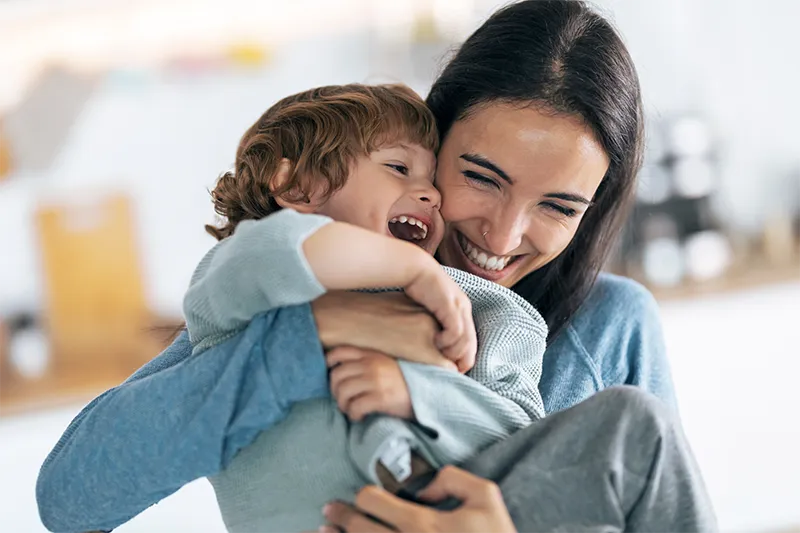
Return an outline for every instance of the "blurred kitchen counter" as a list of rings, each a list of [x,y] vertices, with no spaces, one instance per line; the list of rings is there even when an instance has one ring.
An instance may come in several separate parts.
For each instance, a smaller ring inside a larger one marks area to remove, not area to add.
[[[40,375],[28,376],[16,369],[11,360],[11,348],[7,329],[0,323],[0,417],[4,417],[34,411],[78,403],[85,403],[104,391],[121,383],[140,367],[168,346],[183,323],[181,319],[159,317],[152,320],[151,324],[142,330],[139,337],[126,345],[124,357],[120,353],[120,345],[113,342],[103,343],[100,337],[90,353],[76,355],[86,355],[85,362],[76,356],[68,358],[65,365],[60,361],[58,352],[52,350],[45,333],[39,332],[49,365]],[[26,344],[17,349],[29,349]]]

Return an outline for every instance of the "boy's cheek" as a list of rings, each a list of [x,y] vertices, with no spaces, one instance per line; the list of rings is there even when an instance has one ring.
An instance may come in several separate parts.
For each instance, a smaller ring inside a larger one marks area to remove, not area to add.
[[[434,224],[435,229],[431,235],[430,235],[425,247],[431,254],[435,253],[444,238],[445,228],[444,220],[439,212],[440,211],[435,211],[435,216],[438,217]]]

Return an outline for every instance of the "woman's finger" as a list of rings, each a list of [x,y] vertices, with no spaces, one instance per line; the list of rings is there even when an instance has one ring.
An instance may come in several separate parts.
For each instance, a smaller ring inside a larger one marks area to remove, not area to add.
[[[355,504],[358,509],[388,524],[392,524],[398,531],[411,531],[416,532],[430,530],[435,512],[428,508],[403,500],[379,487],[372,485],[364,488],[356,495]]]
[[[459,500],[467,504],[471,502],[482,504],[488,504],[492,500],[502,501],[502,496],[498,487],[495,483],[475,475],[462,469],[448,465],[441,469],[435,478],[424,490],[419,493],[419,497],[430,502],[436,502],[451,497]]]
[[[340,528],[347,533],[388,533],[393,530],[365,516],[353,507],[347,504],[340,502],[332,502],[325,506],[323,510],[324,516],[331,524]]]

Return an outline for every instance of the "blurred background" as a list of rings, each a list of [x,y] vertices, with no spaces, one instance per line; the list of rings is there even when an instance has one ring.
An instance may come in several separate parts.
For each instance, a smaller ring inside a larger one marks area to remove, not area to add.
[[[40,532],[33,490],[38,467],[72,417],[96,394],[118,383],[166,346],[169,328],[181,324],[181,302],[193,268],[213,242],[202,226],[215,220],[208,192],[218,175],[232,165],[240,134],[270,105],[282,96],[323,83],[403,81],[424,95],[449,52],[502,3],[494,0],[93,0],[0,0],[0,275],[0,521],[3,531]],[[635,212],[608,268],[643,282],[659,300],[683,420],[725,531],[787,531],[800,528],[800,402],[797,398],[800,354],[800,72],[795,55],[800,51],[800,3],[790,0],[605,0],[594,3],[618,25],[641,73],[648,123],[648,150]],[[119,529],[123,532],[175,530],[224,531],[209,484],[199,480]]]

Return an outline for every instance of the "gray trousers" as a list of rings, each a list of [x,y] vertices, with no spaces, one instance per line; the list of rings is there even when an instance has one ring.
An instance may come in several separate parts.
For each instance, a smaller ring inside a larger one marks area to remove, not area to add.
[[[717,531],[716,519],[701,477],[677,418],[657,399],[633,387],[615,387],[604,390],[573,408],[550,415],[487,449],[464,465],[467,470],[498,483],[514,522],[519,532],[615,532],[619,531],[672,532]]]

